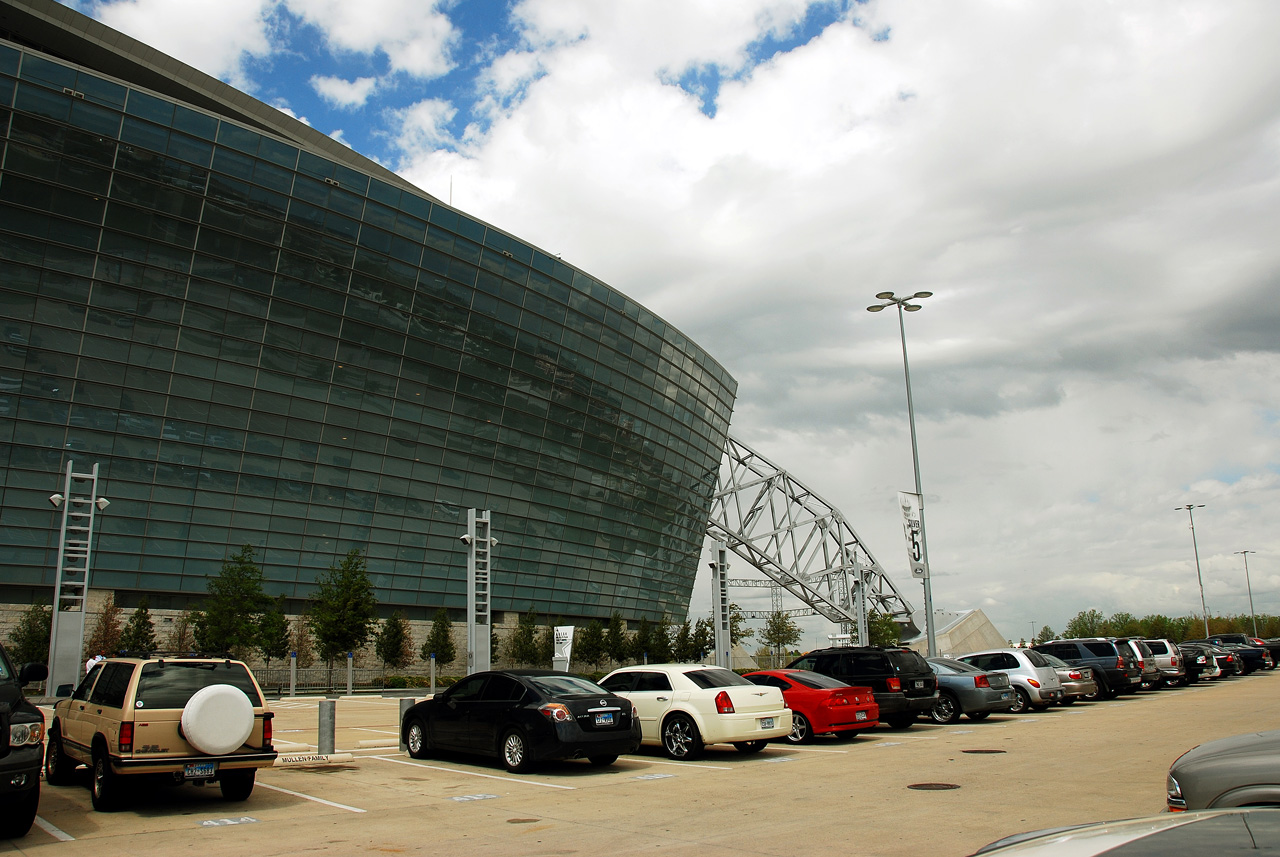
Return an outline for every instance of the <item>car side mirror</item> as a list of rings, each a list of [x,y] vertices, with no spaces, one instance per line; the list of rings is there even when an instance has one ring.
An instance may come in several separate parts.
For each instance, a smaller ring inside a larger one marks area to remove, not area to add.
[[[19,674],[19,682],[21,686],[25,686],[32,682],[45,681],[48,677],[48,669],[46,664],[42,663],[27,663],[21,667]]]

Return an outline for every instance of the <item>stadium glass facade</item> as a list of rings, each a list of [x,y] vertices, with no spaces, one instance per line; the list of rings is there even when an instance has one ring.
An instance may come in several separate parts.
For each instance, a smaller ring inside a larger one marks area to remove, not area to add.
[[[192,98],[173,97],[77,62],[45,54],[36,38],[18,39],[0,42],[0,336],[0,600],[46,599],[54,582],[59,516],[46,498],[61,487],[68,459],[81,471],[97,463],[110,510],[98,516],[91,583],[129,605],[145,593],[153,608],[186,606],[240,545],[254,545],[270,591],[302,604],[319,575],[353,548],[365,552],[379,602],[424,619],[438,607],[464,608],[466,509],[489,509],[499,545],[493,553],[493,609],[566,617],[682,617],[687,609],[737,385],[696,345],[637,303],[560,260],[436,200],[357,156],[339,157],[282,117],[280,126],[208,109],[222,94],[215,80],[190,85]]]

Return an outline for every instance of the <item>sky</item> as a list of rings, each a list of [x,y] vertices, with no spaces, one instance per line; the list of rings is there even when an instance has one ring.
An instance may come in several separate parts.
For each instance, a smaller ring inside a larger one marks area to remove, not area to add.
[[[896,494],[914,484],[897,313],[866,313],[878,292],[934,292],[906,322],[935,608],[952,611],[980,608],[1013,641],[1087,610],[1180,616],[1201,613],[1195,550],[1211,615],[1248,614],[1245,554],[1256,612],[1280,614],[1280,61],[1280,5],[1265,0],[1084,2],[715,0],[80,0],[69,5],[249,92],[380,162],[435,196],[572,263],[655,311],[712,353],[740,383],[730,432],[839,508],[914,608],[923,607],[920,585],[910,579]],[[768,610],[767,590],[739,590],[743,607]],[[804,644],[822,644],[831,625],[808,618]],[[709,583],[699,578],[694,612],[710,605]],[[1194,545],[1186,503],[1196,507]]]

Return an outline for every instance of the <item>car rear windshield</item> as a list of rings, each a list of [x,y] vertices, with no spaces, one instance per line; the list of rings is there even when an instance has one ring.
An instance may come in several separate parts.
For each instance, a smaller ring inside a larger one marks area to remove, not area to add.
[[[608,694],[611,693],[594,682],[581,676],[569,675],[562,676],[546,676],[526,677],[528,681],[544,694],[550,696],[591,695]]]
[[[951,673],[980,673],[984,671],[968,663],[947,658],[936,658],[929,662],[944,668]]]
[[[1118,654],[1115,645],[1109,642],[1088,642],[1083,645],[1094,655],[1100,657],[1116,657]]]
[[[847,683],[821,674],[808,671],[787,672],[788,678],[804,686],[815,689],[823,689],[847,687]]]
[[[695,670],[685,673],[686,677],[702,689],[717,687],[739,686],[743,685],[754,686],[752,682],[727,669],[719,668],[715,669],[707,669]]]
[[[244,692],[255,707],[260,707],[263,703],[250,674],[243,664],[227,662],[191,662],[170,661],[144,664],[134,702],[137,708],[154,709],[177,709],[185,707],[191,696],[205,687],[220,684],[230,685]]]
[[[933,673],[922,656],[913,651],[900,651],[890,650],[886,652],[896,673]]]
[[[1050,665],[1041,653],[1032,649],[1028,649],[1023,652],[1032,665],[1036,667],[1045,667]]]

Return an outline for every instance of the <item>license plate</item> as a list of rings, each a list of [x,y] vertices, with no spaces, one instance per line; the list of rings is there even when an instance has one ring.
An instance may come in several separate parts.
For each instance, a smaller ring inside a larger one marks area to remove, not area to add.
[[[859,711],[855,713],[855,721],[865,721],[867,718],[867,711]]]
[[[1012,692],[1004,692],[1000,696],[1001,700],[1010,700],[1014,697]]]
[[[614,715],[611,711],[604,713],[599,713],[595,714],[594,722],[596,727],[605,727],[614,725]]]
[[[921,680],[915,680],[913,683],[913,688],[920,689],[924,687],[924,682]]]
[[[208,763],[188,764],[184,766],[184,778],[189,779],[203,779],[212,777],[216,771],[216,762],[206,762]]]
[[[773,717],[769,717],[767,718],[760,718],[759,721],[761,729],[773,729],[775,721]]]

